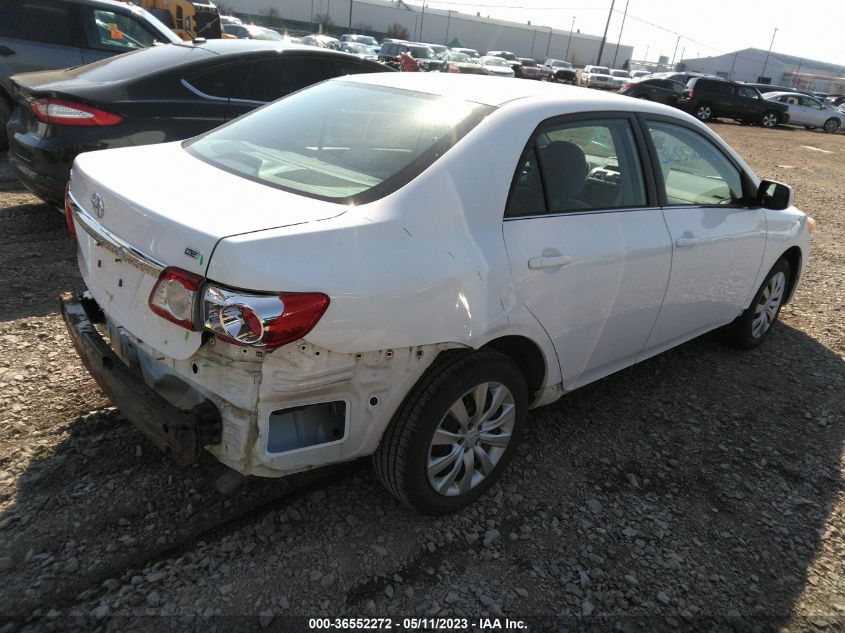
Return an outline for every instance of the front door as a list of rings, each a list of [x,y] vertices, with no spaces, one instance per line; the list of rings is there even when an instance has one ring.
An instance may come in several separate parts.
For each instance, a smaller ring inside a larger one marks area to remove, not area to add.
[[[666,121],[650,120],[645,123],[660,166],[658,184],[665,192],[664,218],[671,235],[673,254],[670,280],[661,312],[642,357],[653,355],[716,327],[729,323],[742,312],[749,303],[762,260],[766,239],[766,221],[763,209],[750,207],[744,202],[751,197],[750,184],[736,165],[711,141],[694,129]]]
[[[565,117],[544,123],[528,143],[513,184],[504,223],[504,236],[518,295],[552,338],[560,361],[564,387],[571,390],[634,363],[654,326],[668,281],[672,248],[661,210],[656,207],[654,195],[648,195],[633,120],[626,117],[592,119]]]

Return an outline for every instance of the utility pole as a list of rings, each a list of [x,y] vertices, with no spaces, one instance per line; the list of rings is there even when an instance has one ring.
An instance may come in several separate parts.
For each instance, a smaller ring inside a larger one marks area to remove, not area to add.
[[[671,70],[674,70],[675,60],[676,55],[678,46],[681,38],[680,34],[678,34],[676,42],[676,45],[673,54],[671,64]]]
[[[534,45],[535,47],[537,29],[536,28],[532,28],[533,34],[532,39],[531,56],[533,59],[534,55]]]
[[[627,14],[628,7],[630,0],[626,0],[625,10],[624,10],[622,23],[620,29],[619,36],[614,54],[613,60],[612,67],[616,68],[616,64],[617,56],[618,52],[621,41],[622,34]]]
[[[350,33],[352,29],[352,22],[353,4],[354,0],[350,0],[349,7],[349,23],[348,25]]]
[[[552,34],[552,27],[549,27],[549,35],[547,44],[546,57],[548,60],[549,54],[550,46]]]
[[[738,53],[735,53],[734,55],[732,64],[728,79],[732,80],[733,73]]]
[[[601,65],[601,59],[604,47],[606,41],[607,33],[612,16],[615,0],[612,0],[605,29],[599,50],[596,65]]]
[[[574,26],[575,16],[573,16],[568,40],[567,45],[566,51],[564,57],[564,61],[568,61],[568,55],[570,48]]]
[[[422,10],[420,20],[419,41],[423,42],[423,27],[425,8],[425,0],[423,0],[422,6]]]
[[[445,43],[448,47],[449,43],[449,34],[452,10],[448,10],[447,25]]]
[[[771,41],[770,46],[767,52],[764,63],[762,72],[761,73],[761,80],[765,76],[765,72],[767,64],[769,57],[778,28],[774,28],[773,36]]]
[[[649,45],[646,45],[646,50],[644,58],[644,61],[647,61],[649,49]]]

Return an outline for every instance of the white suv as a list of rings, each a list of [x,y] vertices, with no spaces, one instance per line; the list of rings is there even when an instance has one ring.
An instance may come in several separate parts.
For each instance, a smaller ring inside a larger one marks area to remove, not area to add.
[[[811,220],[793,206],[790,187],[758,179],[744,161],[707,127],[676,109],[644,101],[539,82],[511,82],[479,75],[387,73],[338,78],[310,87],[190,141],[87,153],[77,157],[66,203],[68,222],[78,240],[79,266],[88,291],[82,297],[63,296],[62,309],[72,339],[91,374],[131,421],[180,462],[189,463],[202,448],[241,473],[273,477],[373,454],[377,474],[389,490],[410,507],[432,514],[454,511],[476,499],[495,481],[514,452],[528,409],[553,402],[563,394],[720,326],[740,348],[761,343],[795,289],[808,257]]]
[[[600,66],[586,65],[580,76],[579,83],[583,86],[606,89],[612,89],[614,86],[613,79],[607,67]]]

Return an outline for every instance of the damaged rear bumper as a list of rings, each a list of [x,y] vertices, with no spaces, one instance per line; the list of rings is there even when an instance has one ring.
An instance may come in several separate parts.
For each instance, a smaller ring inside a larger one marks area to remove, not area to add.
[[[95,328],[93,324],[103,322],[103,314],[93,300],[74,297],[70,292],[61,295],[61,310],[71,339],[86,368],[102,390],[131,422],[162,450],[182,465],[192,463],[204,446],[219,444],[221,440],[221,415],[215,404],[207,400],[187,410],[172,405],[148,387],[140,373],[125,365]]]

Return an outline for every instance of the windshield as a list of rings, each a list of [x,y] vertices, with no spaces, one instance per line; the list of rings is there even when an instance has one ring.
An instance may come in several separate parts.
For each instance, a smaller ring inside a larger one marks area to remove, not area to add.
[[[470,59],[468,55],[461,53],[448,53],[448,60],[453,62],[466,63],[470,62]]]
[[[485,65],[492,66],[509,66],[506,61],[502,58],[498,57],[484,57],[483,60]]]
[[[107,58],[85,65],[75,67],[65,71],[67,77],[76,78],[93,83],[119,81],[130,81],[143,76],[157,73],[164,69],[190,62],[213,58],[214,54],[200,46],[192,46],[188,44],[175,44],[164,46],[155,46]]]
[[[593,74],[606,74],[604,75],[610,74],[608,68],[605,67],[601,67],[595,66],[591,68],[590,73]]]
[[[572,66],[569,62],[563,61],[554,61],[552,64],[553,67],[571,68]]]
[[[412,56],[417,59],[429,59],[434,58],[434,53],[430,48],[421,46],[409,46],[409,51]]]
[[[268,28],[256,27],[249,28],[252,39],[261,40],[282,41],[283,37],[277,32]]]
[[[619,77],[630,78],[630,76],[628,72],[623,70],[615,70],[611,72],[614,77]]]
[[[322,83],[277,101],[183,145],[192,155],[220,169],[272,187],[332,202],[362,204],[387,195],[413,179],[456,143],[494,108],[460,100],[403,90],[336,80]]]
[[[360,35],[353,35],[349,37],[350,41],[361,43],[370,46],[377,46],[378,44],[376,40],[372,36]]]

